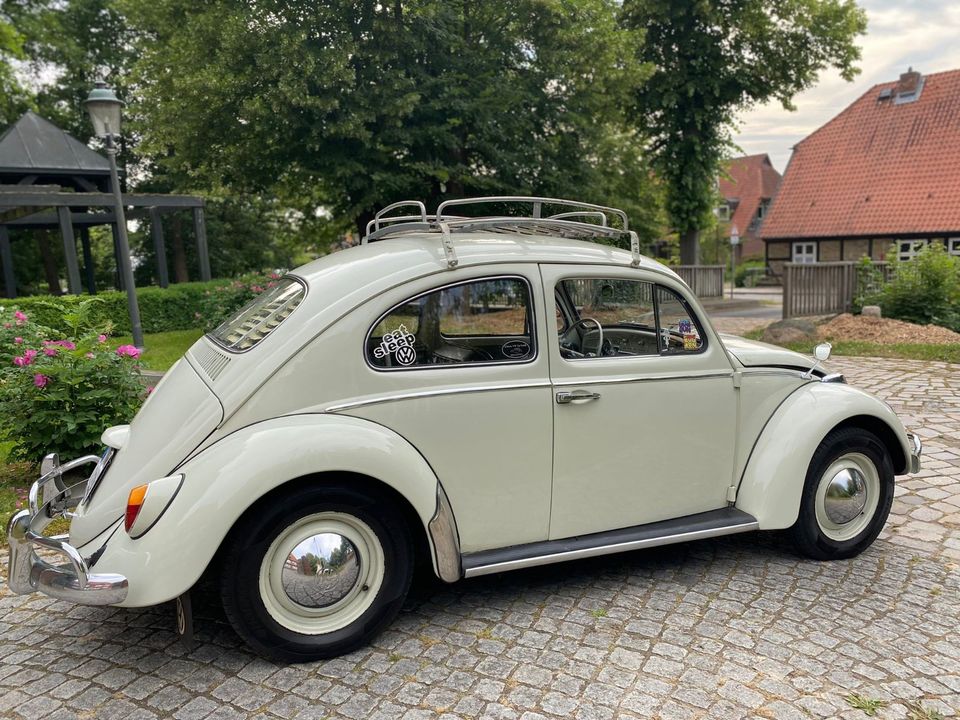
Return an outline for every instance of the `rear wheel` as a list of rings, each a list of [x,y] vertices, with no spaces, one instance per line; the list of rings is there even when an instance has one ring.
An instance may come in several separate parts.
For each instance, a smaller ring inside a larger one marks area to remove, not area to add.
[[[386,500],[346,486],[301,486],[282,496],[276,496],[244,517],[231,534],[221,574],[221,594],[227,616],[239,634],[261,655],[287,662],[301,662],[341,655],[368,641],[396,616],[408,591],[413,571],[413,552],[409,532],[400,513]]]
[[[819,560],[852,558],[865,550],[877,537],[888,517],[894,494],[894,470],[888,450],[878,438],[868,431],[857,428],[844,428],[830,433],[815,451],[807,473],[798,518],[790,532],[797,547],[803,554]]]

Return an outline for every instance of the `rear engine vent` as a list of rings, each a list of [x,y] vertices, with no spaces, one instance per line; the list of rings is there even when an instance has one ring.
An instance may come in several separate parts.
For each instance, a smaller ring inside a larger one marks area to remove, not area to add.
[[[212,348],[204,343],[198,343],[191,351],[192,355],[211,381],[215,381],[217,378],[230,362],[230,357]]]

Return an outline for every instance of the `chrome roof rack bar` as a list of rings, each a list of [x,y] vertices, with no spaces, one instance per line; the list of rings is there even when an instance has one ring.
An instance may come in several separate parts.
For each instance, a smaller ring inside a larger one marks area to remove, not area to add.
[[[365,235],[361,242],[364,243],[371,233],[371,230],[375,231],[381,229],[381,224],[384,225],[418,220],[425,224],[429,222],[425,206],[423,202],[419,201],[400,201],[387,206],[375,214],[374,219],[367,223]],[[419,215],[408,215],[389,217],[383,217],[388,213],[399,208],[412,206],[419,210]]]
[[[600,220],[602,227],[608,227],[607,216],[603,211],[571,211],[548,216],[547,219],[565,219],[578,217],[585,218],[592,217]]]
[[[540,219],[543,205],[559,205],[581,210],[596,211],[611,215],[620,219],[623,231],[626,232],[630,229],[626,212],[615,208],[578,201],[545,197],[519,196],[493,196],[491,197],[455,199],[445,201],[438,206],[436,218],[439,221],[445,221],[444,212],[447,208],[469,205],[500,203],[515,203],[528,204],[532,206],[532,217]]]

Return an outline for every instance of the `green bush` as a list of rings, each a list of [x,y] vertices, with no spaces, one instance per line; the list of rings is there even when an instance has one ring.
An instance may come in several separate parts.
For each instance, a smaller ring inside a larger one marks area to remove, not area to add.
[[[763,274],[767,263],[762,259],[748,259],[737,265],[734,279],[736,287],[752,287],[756,284],[756,280]]]
[[[883,316],[920,324],[934,324],[960,331],[960,259],[949,255],[941,243],[933,242],[921,249],[911,261],[899,261],[892,252],[893,278],[872,299],[882,307]]]
[[[112,350],[94,317],[104,304],[94,298],[60,308],[61,322],[75,334],[65,336],[35,323],[28,313],[10,308],[0,311],[0,353],[7,363],[0,368],[0,435],[14,443],[11,456],[35,462],[47,452],[57,452],[67,459],[95,451],[100,445],[99,437],[105,427],[131,421],[146,394],[137,360],[140,351],[130,345]]]
[[[207,282],[175,284],[166,289],[155,287],[138,288],[137,293],[143,331],[153,333],[196,328],[211,329],[280,279],[278,274],[267,275],[251,275],[233,280],[216,280]],[[37,324],[65,334],[71,329],[64,320],[64,310],[71,311],[91,297],[70,295],[57,298],[42,296],[19,298],[12,302]],[[90,323],[101,327],[109,325],[116,334],[127,334],[131,332],[125,293],[110,291],[96,294],[97,301],[88,311]]]

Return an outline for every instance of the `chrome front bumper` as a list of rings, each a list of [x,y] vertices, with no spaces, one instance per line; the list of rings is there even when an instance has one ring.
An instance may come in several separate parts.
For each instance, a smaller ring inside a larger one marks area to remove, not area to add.
[[[109,573],[90,573],[88,562],[79,551],[68,543],[68,535],[44,537],[43,530],[56,518],[68,518],[81,501],[89,483],[94,483],[104,470],[105,458],[94,456],[86,456],[62,465],[55,455],[48,455],[43,461],[41,478],[31,486],[28,498],[29,508],[14,515],[8,526],[8,542],[10,550],[8,573],[8,586],[14,594],[28,594],[38,591],[55,598],[86,605],[111,605],[120,603],[127,597],[128,580],[121,575]],[[98,463],[88,479],[70,486],[65,486],[63,473],[90,463]],[[55,564],[37,555],[36,549],[44,549],[61,556],[63,562]]]
[[[912,448],[909,460],[908,471],[911,475],[919,472],[921,465],[922,444],[920,438],[915,434],[911,433],[907,433],[908,438],[911,443]]]

